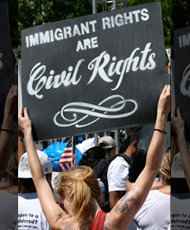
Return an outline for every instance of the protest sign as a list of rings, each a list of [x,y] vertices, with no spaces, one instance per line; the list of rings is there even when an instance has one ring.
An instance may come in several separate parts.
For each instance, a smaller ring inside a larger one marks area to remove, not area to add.
[[[189,120],[190,116],[189,106],[190,104],[190,83],[189,85],[190,79],[190,27],[185,28],[181,29],[175,31],[174,36],[173,59],[173,70],[174,82],[176,101],[176,106],[180,108],[183,117],[185,121],[189,124],[190,124]]]
[[[74,19],[50,23],[27,29],[22,32],[22,84],[23,104],[28,107],[31,118],[33,122],[35,134],[37,139],[45,139],[55,137],[73,135],[79,133],[91,132],[97,130],[102,130],[151,122],[155,119],[155,115],[158,97],[163,86],[167,80],[165,72],[165,52],[163,38],[163,32],[161,14],[161,8],[159,3],[152,3],[129,8],[82,17]]]

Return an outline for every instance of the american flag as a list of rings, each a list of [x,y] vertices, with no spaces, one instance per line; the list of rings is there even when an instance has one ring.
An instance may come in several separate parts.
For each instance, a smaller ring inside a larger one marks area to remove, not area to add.
[[[73,150],[70,146],[69,148],[65,148],[65,149],[62,155],[61,156],[59,163],[62,170],[63,171],[67,171],[72,168],[74,167],[74,155]]]

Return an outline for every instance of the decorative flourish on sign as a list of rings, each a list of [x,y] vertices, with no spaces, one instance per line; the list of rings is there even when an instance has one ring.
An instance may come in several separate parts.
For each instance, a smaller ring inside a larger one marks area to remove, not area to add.
[[[183,95],[186,96],[190,97],[190,63],[185,69],[183,73],[182,79],[180,87],[180,90]]]
[[[103,119],[119,119],[128,117],[132,115],[137,111],[138,107],[138,105],[136,101],[131,99],[125,99],[123,96],[119,95],[113,95],[109,97],[108,97],[101,101],[98,105],[82,102],[75,102],[69,103],[63,106],[60,111],[57,112],[54,116],[53,120],[56,126],[61,127],[69,127],[74,126],[77,128],[83,128],[91,125],[97,122],[98,120]]]

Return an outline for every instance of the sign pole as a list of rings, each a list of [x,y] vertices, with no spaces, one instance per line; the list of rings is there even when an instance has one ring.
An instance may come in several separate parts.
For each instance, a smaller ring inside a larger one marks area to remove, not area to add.
[[[112,10],[115,10],[116,8],[116,0],[113,0],[113,4],[112,2],[113,6],[112,4]]]
[[[117,128],[114,132],[114,137],[116,144],[116,152],[118,155],[119,151],[119,132]],[[116,8],[116,0],[113,0],[112,10],[115,10]]]
[[[96,0],[92,0],[92,13],[95,14],[96,14]]]

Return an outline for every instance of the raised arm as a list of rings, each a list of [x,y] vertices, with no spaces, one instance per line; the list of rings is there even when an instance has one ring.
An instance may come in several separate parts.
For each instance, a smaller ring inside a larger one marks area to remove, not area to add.
[[[3,121],[1,126],[0,135],[0,171],[4,171],[7,165],[8,160],[9,158],[8,149],[10,145],[9,144],[11,140],[10,135],[14,134],[13,129],[13,120],[17,110],[16,108],[17,104],[17,88],[16,86],[12,86],[10,89],[6,98],[5,104]]]
[[[186,180],[190,190],[190,156],[190,152],[187,145],[186,139],[184,133],[184,122],[181,116],[179,109],[177,111],[177,116],[175,116],[173,122],[176,132],[177,136],[177,140],[179,151],[181,155],[182,159],[184,172],[186,177]]]
[[[31,122],[29,118],[28,113],[26,108],[25,107],[22,113],[22,110],[19,114],[19,125],[24,135],[24,139],[26,150],[28,154],[29,158],[29,162],[35,187],[42,206],[44,212],[51,227],[57,229],[59,224],[60,219],[61,219],[64,214],[63,210],[57,204],[54,198],[53,192],[52,191],[43,173],[39,158],[37,154],[32,135],[32,129]]]
[[[107,216],[105,226],[106,229],[113,229],[111,230],[119,229],[121,230],[126,228],[142,205],[152,185],[161,163],[162,158],[163,154],[165,136],[165,132],[167,121],[168,116],[170,109],[170,86],[165,86],[160,96],[157,109],[157,116],[155,124],[155,129],[148,149],[146,163],[145,167],[137,179],[131,191],[127,193],[120,199],[112,210]]]

